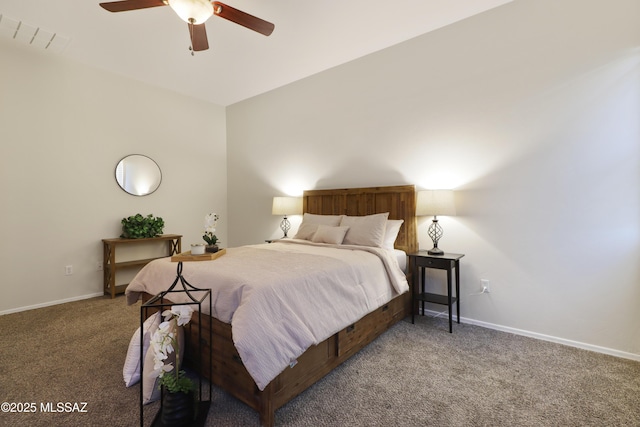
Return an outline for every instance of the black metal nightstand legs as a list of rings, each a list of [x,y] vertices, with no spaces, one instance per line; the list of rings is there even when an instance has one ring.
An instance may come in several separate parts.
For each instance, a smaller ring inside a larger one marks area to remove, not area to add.
[[[452,311],[452,274],[451,269],[447,269],[447,293],[448,305],[449,327],[449,332],[451,333],[453,332],[452,319],[453,314]],[[459,301],[457,305],[459,308]],[[458,324],[459,322],[459,315],[458,317]]]

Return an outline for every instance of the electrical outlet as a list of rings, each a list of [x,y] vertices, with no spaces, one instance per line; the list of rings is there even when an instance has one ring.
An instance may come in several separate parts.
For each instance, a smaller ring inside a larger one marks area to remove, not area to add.
[[[72,275],[73,273],[73,267],[72,265],[68,265],[66,266],[65,267],[65,275]]]
[[[103,263],[102,261],[98,261],[96,265],[97,272],[98,271],[103,271]]]
[[[481,293],[490,293],[490,281],[487,279],[481,279]]]

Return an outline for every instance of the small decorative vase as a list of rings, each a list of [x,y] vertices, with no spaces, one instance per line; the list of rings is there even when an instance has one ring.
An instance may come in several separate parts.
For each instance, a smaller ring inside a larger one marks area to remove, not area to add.
[[[218,252],[219,249],[217,245],[207,245],[205,248],[206,252],[209,253],[214,253]]]
[[[162,407],[160,415],[160,421],[162,426],[170,427],[185,427],[191,425],[191,424],[195,418],[195,401],[193,393],[185,393],[181,392],[173,393],[164,390],[163,396]]]

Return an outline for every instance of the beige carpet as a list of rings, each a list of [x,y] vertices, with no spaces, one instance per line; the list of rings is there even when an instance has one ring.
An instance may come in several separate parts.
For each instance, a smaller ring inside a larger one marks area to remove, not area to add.
[[[415,326],[404,320],[296,399],[276,412],[276,425],[284,426],[640,426],[640,363],[468,325],[454,325],[454,334],[449,334],[447,320],[418,317]],[[14,403],[13,409],[36,408],[34,413],[0,412],[0,426],[139,426],[138,387],[124,388],[122,366],[129,341],[139,322],[139,306],[127,307],[123,297],[113,299],[97,298],[0,317],[0,402]],[[206,426],[257,426],[258,418],[254,411],[214,388],[213,403]],[[58,402],[74,404],[87,412],[42,412],[50,402],[56,408]],[[148,426],[158,405],[145,407]]]

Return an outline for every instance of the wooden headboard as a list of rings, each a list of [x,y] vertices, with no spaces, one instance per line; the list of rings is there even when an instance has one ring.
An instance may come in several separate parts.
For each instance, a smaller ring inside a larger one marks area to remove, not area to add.
[[[416,212],[416,194],[414,185],[406,185],[402,186],[392,186],[342,189],[308,190],[303,193],[303,212],[325,215],[345,215],[358,216],[389,212],[389,219],[400,219],[404,220],[395,244],[396,248],[411,253],[418,250]]]

